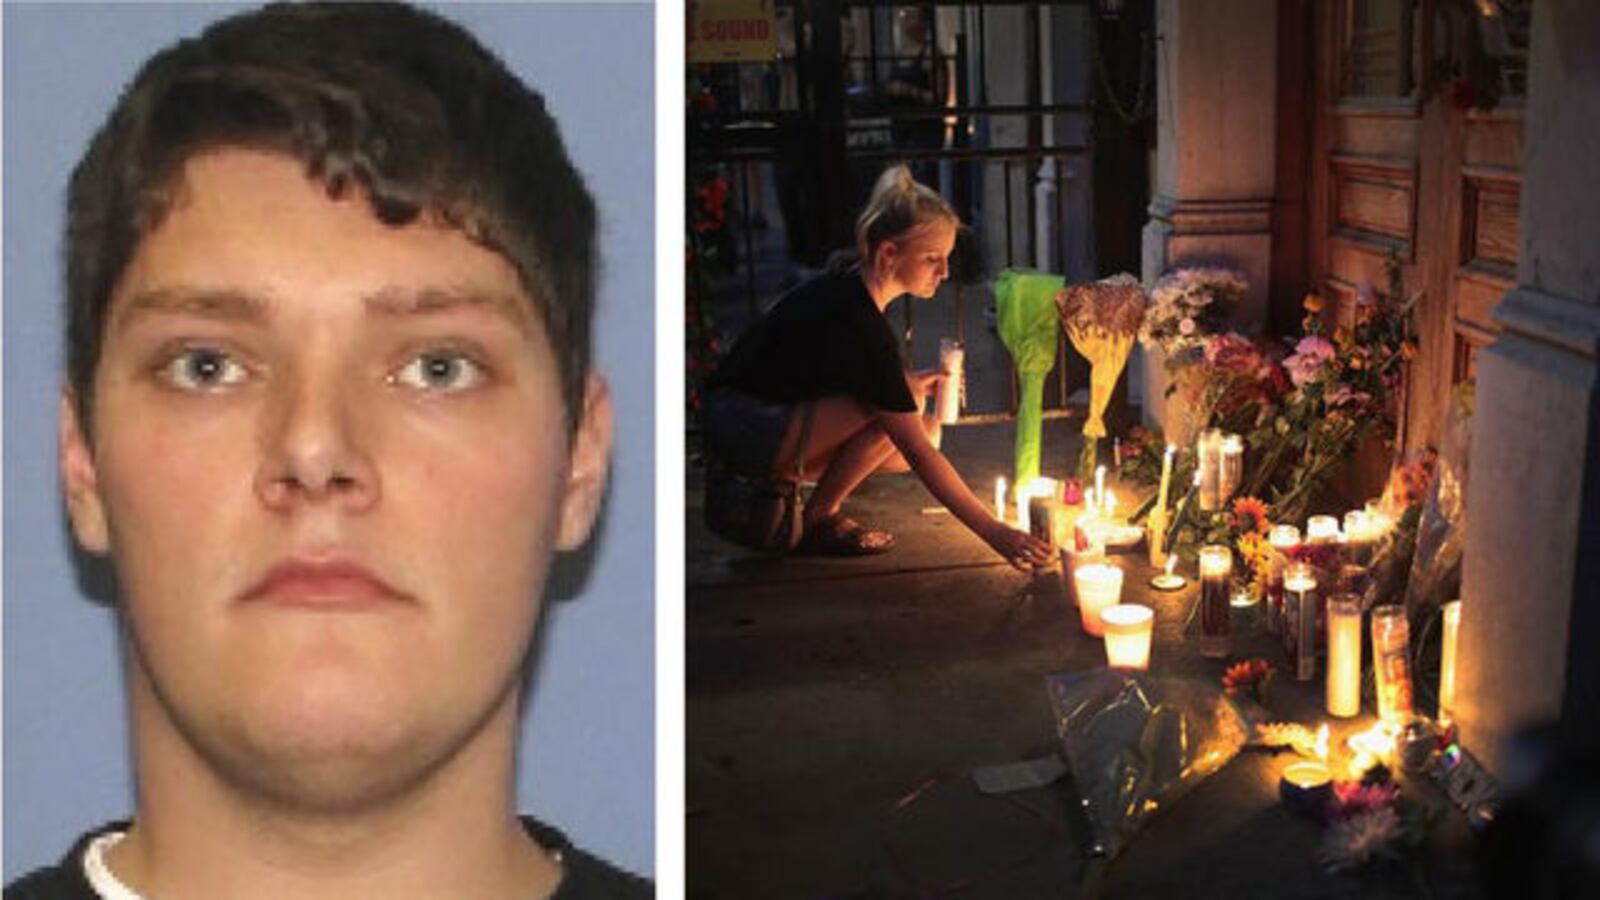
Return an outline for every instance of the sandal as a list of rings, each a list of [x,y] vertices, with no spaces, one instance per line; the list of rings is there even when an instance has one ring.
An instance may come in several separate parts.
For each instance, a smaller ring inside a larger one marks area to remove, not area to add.
[[[837,514],[807,529],[796,548],[796,552],[811,555],[844,557],[874,555],[886,552],[895,545],[895,537],[888,532],[873,530],[842,514]]]

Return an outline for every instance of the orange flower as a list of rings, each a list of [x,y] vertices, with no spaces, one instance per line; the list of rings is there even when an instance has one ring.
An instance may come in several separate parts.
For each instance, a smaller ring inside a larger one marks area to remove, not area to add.
[[[1316,293],[1308,293],[1303,301],[1303,305],[1304,309],[1313,314],[1322,312],[1324,308],[1324,302]]]
[[[1246,533],[1266,534],[1270,528],[1267,507],[1261,500],[1252,496],[1244,496],[1235,500],[1233,504],[1234,524],[1236,528]]]

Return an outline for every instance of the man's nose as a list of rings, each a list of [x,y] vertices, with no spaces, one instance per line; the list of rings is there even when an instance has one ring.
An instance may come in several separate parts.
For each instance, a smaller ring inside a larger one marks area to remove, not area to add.
[[[271,510],[288,512],[303,504],[335,504],[349,512],[360,512],[371,507],[379,498],[378,478],[365,444],[372,435],[359,426],[360,399],[331,379],[297,378],[285,384],[271,402],[263,424],[263,450],[255,487],[261,502]]]

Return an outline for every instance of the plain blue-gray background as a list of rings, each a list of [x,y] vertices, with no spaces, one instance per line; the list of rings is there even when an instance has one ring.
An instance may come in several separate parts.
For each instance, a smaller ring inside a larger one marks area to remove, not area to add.
[[[4,4],[4,735],[4,879],[57,859],[81,831],[131,811],[130,777],[113,614],[80,594],[75,581],[57,485],[54,426],[61,365],[59,256],[64,190],[70,169],[137,66],[152,52],[235,8],[209,5],[22,5]],[[522,807],[561,827],[579,844],[638,872],[654,872],[653,358],[654,260],[653,9],[644,3],[448,6],[440,11],[468,27],[529,83],[544,92],[562,127],[570,153],[598,199],[604,264],[596,329],[598,364],[611,380],[616,401],[617,441],[610,502],[599,533],[595,563],[582,593],[547,608],[539,668],[523,735],[519,789]]]

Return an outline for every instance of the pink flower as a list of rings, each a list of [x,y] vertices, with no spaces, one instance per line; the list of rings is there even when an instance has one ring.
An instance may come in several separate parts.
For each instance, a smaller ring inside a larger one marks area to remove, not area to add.
[[[1335,357],[1335,347],[1323,337],[1313,335],[1301,339],[1297,345],[1294,354],[1284,361],[1284,366],[1295,386],[1300,387],[1320,377],[1324,369]]]
[[[1364,407],[1371,402],[1372,396],[1367,392],[1353,390],[1349,385],[1339,384],[1328,393],[1327,398],[1329,407],[1351,406]]]
[[[1188,336],[1193,335],[1196,329],[1196,324],[1192,318],[1186,317],[1180,321],[1178,328],[1181,335]]]
[[[1253,373],[1261,365],[1261,358],[1253,344],[1246,338],[1236,333],[1228,333],[1211,338],[1207,343],[1204,351],[1206,362],[1213,367],[1225,371],[1242,375]]]

